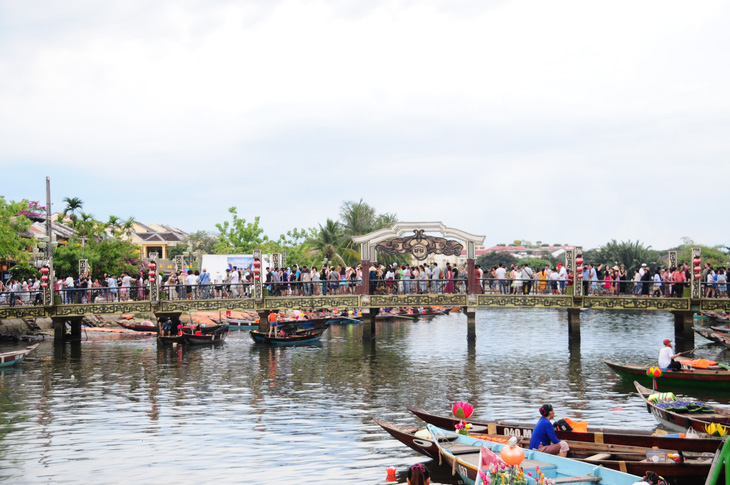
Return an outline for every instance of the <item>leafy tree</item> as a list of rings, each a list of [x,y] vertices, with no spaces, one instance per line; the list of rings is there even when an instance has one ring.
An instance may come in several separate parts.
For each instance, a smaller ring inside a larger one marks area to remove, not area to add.
[[[640,268],[643,263],[645,263],[654,270],[667,265],[658,251],[652,250],[650,246],[645,246],[639,241],[623,241],[619,243],[615,239],[609,242],[594,252],[590,251],[584,254],[584,261],[597,265],[601,264],[613,266],[623,264],[630,273]]]
[[[66,245],[60,246],[54,251],[54,271],[59,278],[69,276],[78,277],[78,259],[88,259],[91,269],[91,275],[93,279],[101,278],[104,273],[119,276],[123,271],[134,275],[145,269],[145,265],[139,258],[139,249],[130,242],[117,239],[107,239],[99,241],[93,240],[82,247],[76,239],[72,239]]]
[[[134,228],[134,224],[138,221],[132,216],[131,216],[121,222],[121,229],[128,239],[129,236],[130,238],[131,232],[132,234]]]
[[[313,256],[309,256],[309,253],[312,248],[308,241],[317,237],[317,230],[313,228],[305,229],[294,228],[285,234],[280,235],[278,239],[268,241],[264,246],[264,251],[271,253],[281,253],[286,250],[287,258],[287,263],[302,265],[310,265],[317,262]]]
[[[32,240],[20,235],[27,232],[32,223],[30,219],[20,213],[29,209],[28,201],[14,202],[6,202],[4,196],[0,196],[0,257],[22,261],[27,261],[30,257],[27,251],[32,245]]]
[[[540,270],[546,266],[550,266],[552,268],[556,267],[557,263],[552,261],[549,259],[545,259],[534,257],[524,258],[519,260],[518,263],[519,265],[526,264],[534,270]]]
[[[727,267],[730,260],[730,255],[726,252],[722,250],[727,249],[725,246],[719,245],[710,247],[694,243],[690,238],[683,238],[683,245],[675,249],[678,251],[677,256],[679,263],[686,262],[691,268],[692,264],[691,248],[700,248],[703,269],[705,263],[709,263],[712,268]]]
[[[112,237],[116,238],[119,234],[123,224],[123,221],[118,217],[114,215],[110,215],[108,220],[105,225],[106,229],[109,229]]]
[[[263,234],[263,230],[259,225],[260,217],[256,216],[253,223],[249,223],[244,219],[238,217],[237,211],[237,207],[230,207],[229,212],[232,216],[232,222],[226,221],[222,223],[217,223],[216,226],[220,233],[218,237],[219,241],[215,246],[215,252],[221,254],[233,254],[237,253],[250,254],[255,249],[260,249],[269,238]]]
[[[501,263],[503,267],[509,268],[510,264],[519,264],[519,259],[512,255],[506,252],[491,251],[478,257],[474,263],[480,265],[484,269],[488,269]]]

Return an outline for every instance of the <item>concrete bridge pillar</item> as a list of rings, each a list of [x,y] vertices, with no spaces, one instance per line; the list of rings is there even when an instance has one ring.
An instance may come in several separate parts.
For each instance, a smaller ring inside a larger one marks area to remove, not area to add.
[[[690,336],[694,338],[694,330],[691,329],[695,324],[691,321],[694,316],[694,312],[689,312],[675,311],[671,313],[674,315],[674,335],[677,337],[681,337],[684,339]]]
[[[275,311],[269,310],[262,310],[257,312],[259,319],[259,325],[258,330],[261,332],[267,333],[269,328],[269,322],[268,320],[269,316],[272,312],[276,313]]]
[[[569,340],[575,342],[580,342],[580,308],[567,308],[568,316],[568,322]]]
[[[81,329],[83,316],[67,316],[59,317],[53,316],[52,319],[54,326],[54,339],[56,342],[71,341],[81,341]],[[66,331],[66,324],[68,323],[70,327],[70,335]]]
[[[467,307],[465,312],[467,317],[467,342],[476,342],[476,308],[472,307]]]
[[[363,329],[363,341],[371,341],[375,339],[376,331],[376,316],[379,309],[373,308],[362,307]]]

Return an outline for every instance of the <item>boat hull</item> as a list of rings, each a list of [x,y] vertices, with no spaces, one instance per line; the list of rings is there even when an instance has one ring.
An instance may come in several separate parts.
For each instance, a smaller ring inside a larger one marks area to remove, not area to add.
[[[704,453],[713,453],[720,444],[720,440],[716,438],[708,438],[694,439],[666,436],[655,436],[648,433],[641,434],[634,431],[596,427],[588,427],[587,432],[563,431],[557,430],[556,434],[559,439],[569,441],[581,441],[650,448],[655,447],[665,449],[681,450],[685,452]],[[488,434],[500,434],[506,436],[515,436],[519,438],[530,438],[534,424],[503,421],[489,422],[482,422],[475,420],[467,420],[473,427],[485,429]],[[408,410],[425,422],[444,429],[455,429],[455,425],[460,421],[452,417],[436,415],[418,408],[408,407]]]
[[[19,350],[0,353],[0,368],[6,367],[10,367],[21,363],[27,356],[29,354],[38,347],[39,344],[35,344],[33,345]]]
[[[257,330],[252,330],[250,334],[254,342],[268,344],[278,346],[286,346],[303,345],[315,343],[319,341],[328,327],[323,328],[313,329],[306,329],[285,337],[269,337],[267,333],[261,332]]]
[[[694,370],[667,371],[663,372],[661,376],[655,379],[659,389],[667,388],[686,387],[709,389],[727,390],[730,386],[730,371],[726,370]],[[644,366],[604,361],[615,373],[624,379],[638,382],[645,385],[651,385],[653,379],[646,373],[650,366]]]
[[[705,427],[712,423],[719,423],[725,426],[730,425],[730,412],[724,411],[715,407],[715,414],[700,414],[692,415],[688,413],[677,413],[660,407],[648,400],[648,398],[654,391],[643,386],[637,382],[634,382],[637,391],[647,407],[647,411],[661,424],[670,429],[682,431],[692,428],[699,433],[705,434]]]

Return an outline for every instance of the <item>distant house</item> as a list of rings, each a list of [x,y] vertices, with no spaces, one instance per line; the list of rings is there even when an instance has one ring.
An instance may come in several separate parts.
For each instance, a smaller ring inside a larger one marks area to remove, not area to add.
[[[130,241],[141,248],[141,257],[145,259],[150,257],[151,253],[157,253],[158,258],[167,259],[167,253],[169,249],[187,240],[189,234],[177,228],[168,225],[158,224],[144,224],[135,222],[132,231],[128,237]]]

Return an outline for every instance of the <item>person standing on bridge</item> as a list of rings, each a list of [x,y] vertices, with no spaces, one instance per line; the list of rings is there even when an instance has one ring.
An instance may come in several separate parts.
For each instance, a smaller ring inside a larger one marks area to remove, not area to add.
[[[555,414],[552,405],[545,404],[538,409],[541,416],[532,432],[529,448],[546,453],[566,457],[569,450],[568,442],[559,440],[556,435],[551,419],[553,419]]]

